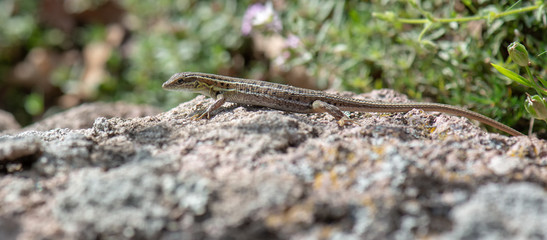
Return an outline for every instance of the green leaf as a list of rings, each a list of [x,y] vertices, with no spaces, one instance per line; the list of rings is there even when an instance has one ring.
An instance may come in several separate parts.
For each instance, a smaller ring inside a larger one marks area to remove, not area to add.
[[[538,76],[535,77],[542,83],[542,84],[544,88],[547,88],[547,81],[542,78]]]
[[[35,116],[42,113],[44,108],[43,96],[39,94],[35,93],[31,93],[33,94],[29,94],[25,100],[24,106],[26,111],[31,115]]]
[[[510,70],[503,67],[499,65],[492,63],[491,64],[492,66],[501,73],[505,76],[514,81],[526,86],[533,88],[533,84],[529,83],[527,79]]]

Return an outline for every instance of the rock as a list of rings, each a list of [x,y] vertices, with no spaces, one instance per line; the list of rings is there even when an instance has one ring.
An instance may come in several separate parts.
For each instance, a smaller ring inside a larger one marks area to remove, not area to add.
[[[7,130],[15,130],[20,129],[20,127],[19,123],[15,120],[14,116],[10,113],[0,109],[0,132]]]
[[[109,118],[113,117],[128,118],[142,117],[146,116],[155,115],[161,112],[159,109],[149,106],[142,106],[120,102],[116,103],[87,103],[73,108],[67,111],[61,112],[22,129],[27,131],[30,130],[43,131],[56,128],[83,129],[90,128],[97,117],[105,117]],[[66,120],[70,118],[70,122]]]
[[[458,206],[453,209],[452,218],[454,222],[454,227],[453,231],[443,237],[447,239],[545,239],[547,235],[547,194],[544,189],[536,184],[529,183],[497,184],[492,183],[485,186],[480,187],[468,202]]]
[[[0,136],[0,234],[9,238],[94,239],[103,238],[126,239],[398,239],[487,237],[487,231],[499,237],[518,238],[545,236],[540,227],[544,226],[547,174],[544,170],[547,159],[547,143],[542,139],[524,137],[509,137],[483,131],[464,118],[415,110],[397,114],[351,113],[354,125],[341,127],[328,114],[297,114],[257,107],[227,104],[213,113],[212,118],[195,121],[189,118],[213,102],[210,98],[199,97],[166,112],[147,116],[142,109],[125,116],[122,103],[79,107],[43,121],[24,130]],[[362,96],[388,101],[405,101],[406,97],[389,90],[381,90]],[[530,216],[537,224],[516,220]],[[99,115],[117,112],[115,117]]]

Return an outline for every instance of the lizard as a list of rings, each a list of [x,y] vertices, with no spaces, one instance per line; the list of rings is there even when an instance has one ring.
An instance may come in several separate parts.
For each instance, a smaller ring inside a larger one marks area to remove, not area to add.
[[[376,101],[351,98],[316,90],[302,88],[276,83],[211,74],[194,72],[183,72],[172,75],[162,86],[163,90],[186,91],[202,94],[217,100],[200,114],[195,115],[193,119],[209,118],[211,112],[217,109],[227,102],[266,107],[289,112],[304,113],[319,113],[326,112],[333,116],[342,127],[349,119],[342,111],[369,112],[407,112],[413,109],[420,109],[427,111],[439,112],[473,119],[514,136],[520,136],[524,135],[513,128],[481,114],[463,108],[445,104],[421,102],[408,102],[400,103]]]

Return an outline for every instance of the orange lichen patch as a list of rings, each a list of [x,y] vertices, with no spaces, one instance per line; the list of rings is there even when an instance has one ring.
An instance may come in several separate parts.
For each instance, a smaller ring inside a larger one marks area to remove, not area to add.
[[[332,236],[333,230],[335,230],[335,228],[331,226],[327,225],[325,226],[321,226],[318,236],[318,239],[330,239]]]
[[[378,116],[381,117],[388,117],[393,115],[393,113],[379,113]]]
[[[336,160],[340,154],[339,149],[336,147],[325,147],[323,148],[324,154],[324,161],[336,161]]]
[[[313,184],[313,189],[315,190],[340,191],[346,189],[350,189],[354,183],[355,185],[356,177],[358,173],[352,170],[347,170],[334,167],[333,169],[316,174]]]
[[[366,196],[362,198],[361,201],[362,206],[368,207],[367,208],[367,210],[371,212],[371,214],[375,214],[376,213],[378,209],[377,206],[374,201],[372,197],[368,196]]]
[[[329,165],[322,169],[327,170],[336,165],[331,164],[341,164],[345,165],[350,164],[356,164],[360,159],[356,157],[355,153],[352,152],[346,149],[341,145],[329,146],[322,145],[320,148],[321,150],[320,154],[312,156],[310,154],[309,158],[317,159],[325,163],[329,163]]]
[[[314,205],[312,201],[307,201],[303,203],[291,206],[283,212],[275,213],[270,215],[265,218],[265,223],[268,227],[275,228],[279,228],[284,226],[291,225],[304,224],[304,223],[308,224],[313,222]]]
[[[377,155],[378,153],[379,158],[377,159],[383,159],[383,158],[379,156],[383,156],[385,153],[386,147],[385,149],[386,145],[382,144],[383,145],[372,145],[371,148],[372,152],[376,153]]]
[[[524,175],[522,173],[518,172],[519,173],[514,173],[512,176],[513,179],[516,180],[522,180],[524,179]]]
[[[336,189],[340,188],[339,178],[337,173],[333,170],[329,171],[330,182],[332,183],[331,185]]]
[[[317,189],[321,188],[321,187],[323,184],[324,179],[322,178],[324,178],[323,173],[319,173],[315,175],[313,183],[313,189]]]
[[[516,157],[521,158],[525,155],[525,149],[523,148],[520,148],[516,149],[512,149],[508,151],[508,155],[512,157]]]
[[[338,177],[336,173],[332,170],[326,173],[323,172],[316,175],[314,180],[313,187],[316,191],[318,189],[327,187],[335,189],[339,189],[340,185],[338,181]]]
[[[533,152],[533,154],[537,156],[538,155],[540,150],[538,150],[538,149],[535,145],[523,142],[519,142],[511,147],[508,151],[508,155],[514,157],[522,158],[529,154],[529,153]]]
[[[445,181],[450,182],[472,182],[472,176],[468,175],[469,174],[464,174],[457,172],[447,170],[443,169],[438,169],[437,172],[438,176]]]

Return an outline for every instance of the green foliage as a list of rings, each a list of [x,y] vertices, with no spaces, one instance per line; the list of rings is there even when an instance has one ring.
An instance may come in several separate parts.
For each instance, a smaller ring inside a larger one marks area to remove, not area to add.
[[[508,47],[509,56],[511,57],[512,61],[516,63],[520,66],[527,66],[529,63],[530,65],[528,53],[525,47],[521,44],[517,42],[512,42]]]
[[[497,70],[505,76],[514,81],[528,87],[534,87],[527,79],[510,70],[503,67],[499,65],[492,63],[491,65]]]
[[[534,118],[547,121],[547,106],[545,98],[543,96],[547,94],[545,90],[547,87],[547,82],[538,76],[539,84],[534,78],[536,77],[531,72],[529,66],[531,64],[526,47],[518,42],[514,42],[509,45],[507,49],[509,53],[510,59],[518,65],[525,68],[528,78],[523,77],[516,73],[499,65],[492,64],[499,72],[510,79],[527,87],[534,88],[538,95],[531,96],[526,92],[527,97],[524,103],[525,110]]]
[[[161,89],[161,83],[177,72],[188,71],[217,72],[222,68],[228,68],[231,63],[231,53],[241,46],[243,40],[239,31],[242,16],[246,6],[245,1],[173,1],[147,2],[127,0],[122,3],[131,13],[136,20],[133,41],[134,48],[127,71],[123,73],[123,79],[127,80],[127,85],[115,88],[127,89],[119,92],[120,99],[157,105],[161,104],[171,108],[190,96],[182,94],[166,92]],[[156,24],[158,15],[166,23]],[[131,87],[131,91],[126,90]]]
[[[532,96],[528,95],[524,106],[525,106],[526,111],[529,112],[532,117],[538,119],[543,120],[547,120],[547,106],[545,98],[540,97],[542,96],[536,95]]]
[[[33,93],[31,94],[30,94],[26,97],[24,105],[25,109],[28,113],[32,115],[36,115],[42,113],[44,109],[44,107],[43,96],[37,93]]]
[[[35,19],[32,12],[36,7],[37,1],[24,1],[24,3],[17,3],[17,7],[24,13],[12,15],[11,12],[15,11],[16,2],[13,0],[0,1],[0,22],[5,26],[10,26],[8,27],[0,27],[0,48],[7,48],[13,45],[26,41],[36,29]]]
[[[296,56],[286,63],[295,65],[305,64],[310,73],[318,79],[319,86],[333,85],[356,91],[366,91],[380,87],[392,88],[405,93],[414,99],[429,98],[435,101],[456,105],[463,105],[513,126],[521,119],[524,109],[514,104],[523,101],[522,91],[518,87],[512,90],[508,82],[500,82],[488,63],[492,60],[505,58],[504,43],[517,38],[522,38],[539,49],[545,49],[547,40],[545,33],[547,26],[540,21],[546,17],[543,2],[527,3],[496,1],[487,4],[467,2],[463,6],[457,1],[438,1],[410,1],[406,2],[394,1],[348,1],[344,2],[332,1],[328,4],[323,1],[312,1],[294,3],[281,15],[290,22],[285,30],[302,38],[309,55],[315,56],[306,61],[303,56]],[[544,58],[539,60],[539,65],[547,63]],[[329,12],[329,14],[308,14]]]

